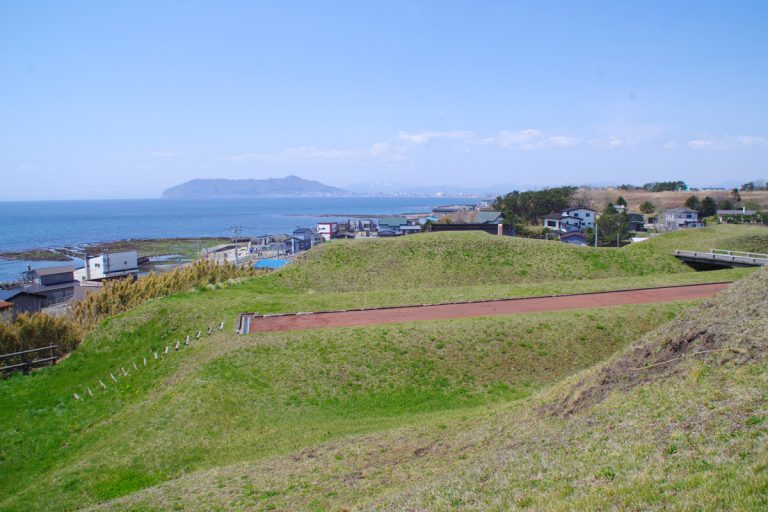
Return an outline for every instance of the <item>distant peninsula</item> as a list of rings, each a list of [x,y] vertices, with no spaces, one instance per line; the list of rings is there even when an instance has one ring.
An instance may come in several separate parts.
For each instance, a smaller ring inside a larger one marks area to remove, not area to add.
[[[233,198],[270,197],[308,197],[341,196],[353,195],[352,193],[339,188],[329,186],[316,181],[306,180],[294,175],[283,178],[255,179],[195,179],[164,190],[161,198],[174,199]]]

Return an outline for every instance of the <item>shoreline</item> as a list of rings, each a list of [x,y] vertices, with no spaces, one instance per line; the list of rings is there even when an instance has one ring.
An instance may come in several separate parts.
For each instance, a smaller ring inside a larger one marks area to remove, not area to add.
[[[116,252],[128,250],[137,250],[140,257],[190,253],[191,250],[197,251],[197,247],[203,248],[211,246],[211,242],[216,242],[213,246],[230,240],[225,237],[173,237],[168,238],[126,239],[66,246],[60,247],[34,248],[28,250],[0,252],[0,261],[67,262],[77,258],[86,251],[90,254],[96,254],[104,252]]]
[[[357,214],[345,213],[341,214],[333,213],[314,214],[313,217],[326,218],[371,218],[371,219],[375,218],[398,217],[431,215],[431,213],[423,212],[413,212],[409,213],[385,214]],[[287,217],[307,217],[303,214],[288,214]]]

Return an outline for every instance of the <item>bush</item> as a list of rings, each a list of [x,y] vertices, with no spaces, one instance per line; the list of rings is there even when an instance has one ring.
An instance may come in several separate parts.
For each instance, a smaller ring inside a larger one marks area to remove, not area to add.
[[[18,334],[13,325],[10,325],[0,321],[0,354],[5,354],[19,351],[19,345]]]
[[[57,345],[57,355],[62,355],[71,351],[78,346],[82,336],[82,332],[78,325],[66,318],[53,316],[43,313],[36,313],[32,314],[24,313],[18,316],[13,327],[16,329],[19,342],[20,350],[24,350],[52,345]]]
[[[101,290],[90,294],[84,299],[73,304],[71,317],[87,331],[102,319],[126,311],[151,299],[195,289],[205,288],[210,285],[235,279],[258,275],[264,273],[249,267],[239,267],[228,264],[221,265],[210,261],[203,260],[186,267],[177,268],[170,272],[161,274],[151,274],[135,281],[129,278],[107,282]]]

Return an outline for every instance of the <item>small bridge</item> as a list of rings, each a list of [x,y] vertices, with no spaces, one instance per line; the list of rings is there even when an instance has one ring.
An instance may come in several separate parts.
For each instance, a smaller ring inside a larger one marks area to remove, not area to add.
[[[706,270],[726,268],[762,266],[768,265],[768,254],[752,253],[746,252],[712,249],[708,252],[678,250],[674,250],[674,255],[682,261],[695,269]]]

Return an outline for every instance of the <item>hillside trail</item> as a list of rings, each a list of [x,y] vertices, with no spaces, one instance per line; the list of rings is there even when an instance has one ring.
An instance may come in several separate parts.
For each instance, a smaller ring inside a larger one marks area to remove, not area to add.
[[[392,307],[388,308],[262,316],[253,316],[248,333],[323,328],[362,326],[392,323],[466,318],[556,311],[687,300],[705,299],[727,288],[732,283],[711,283],[713,284],[690,285],[567,295],[496,300],[490,301],[414,306]]]

